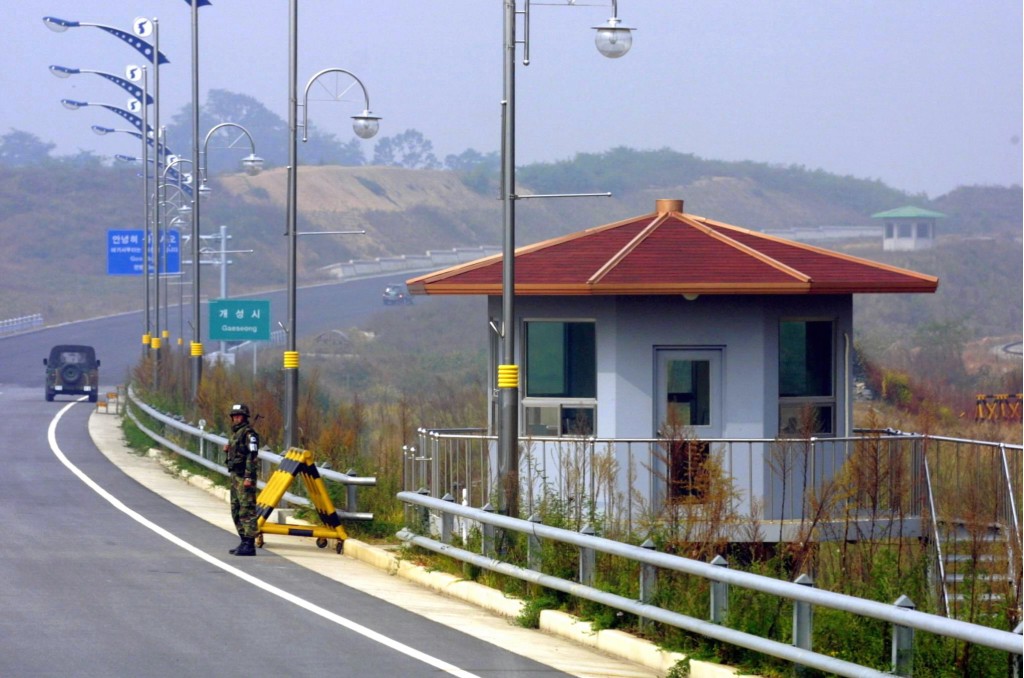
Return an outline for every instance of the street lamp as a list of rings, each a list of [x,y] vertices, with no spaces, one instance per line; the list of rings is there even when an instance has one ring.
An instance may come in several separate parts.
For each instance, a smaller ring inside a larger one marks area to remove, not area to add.
[[[153,97],[147,94],[142,86],[137,85],[133,82],[119,76],[109,73],[94,70],[73,68],[56,65],[52,65],[48,67],[53,76],[63,79],[69,78],[72,75],[87,73],[95,74],[102,77],[115,84],[127,92],[142,105],[148,105],[154,103]]]
[[[525,196],[517,195],[515,187],[515,72],[517,43],[524,46],[524,65],[529,65],[529,38],[530,0],[525,0],[523,11],[518,10],[519,0],[504,0],[503,89],[501,197],[502,207],[503,239],[501,361],[496,371],[500,414],[499,429],[498,485],[501,497],[499,511],[512,516],[518,514],[518,479],[519,459],[518,438],[519,416],[519,374],[515,346],[515,201]],[[596,27],[596,45],[603,55],[613,58],[622,57],[632,44],[631,29],[621,26],[617,13],[617,3],[613,0],[613,15],[604,26]],[[524,40],[516,41],[516,15],[524,16]]]
[[[297,177],[298,79],[297,71],[298,57],[298,0],[289,0],[289,158],[287,180],[287,197],[286,234],[288,238],[288,324],[286,328],[286,349],[283,356],[283,365],[285,374],[286,400],[284,416],[284,447],[287,451],[296,444],[299,356],[296,346],[297,337],[296,318],[297,287]],[[303,95],[303,142],[307,141],[309,87],[322,76],[331,72],[351,77],[362,91],[365,105],[362,114],[352,117],[354,133],[362,139],[372,138],[378,131],[380,118],[370,112],[369,98],[365,85],[353,74],[341,68],[328,68],[318,72],[307,82]],[[340,95],[336,90],[334,100],[340,99]]]
[[[188,158],[172,157],[167,163],[160,175],[160,182],[156,185],[154,223],[157,230],[155,240],[158,248],[164,244],[160,236],[161,219],[159,210],[164,202],[161,195],[161,189],[167,185],[167,177],[170,172],[177,172],[177,187],[183,195],[190,198],[194,195],[189,185],[191,177],[184,175],[175,167],[183,163],[193,164]],[[160,292],[160,249],[157,249],[155,260],[156,296],[156,329],[153,341],[153,348],[155,352],[154,377],[154,386],[159,387],[158,379],[160,358],[159,296]],[[194,281],[194,295],[198,295],[197,281]],[[182,206],[178,205],[178,211],[182,214]],[[184,179],[185,185],[181,185]]]
[[[140,140],[143,140],[143,134],[134,130],[107,127],[99,125],[92,125],[91,130],[96,134],[100,136],[105,136],[110,134],[121,133],[128,134]],[[159,153],[165,160],[168,155],[174,155],[173,151],[162,144],[158,147],[150,129],[150,134],[145,137],[145,142],[148,147],[153,149]],[[143,159],[131,157],[131,161],[140,161]],[[130,156],[123,156],[122,157],[127,158]]]
[[[151,337],[150,333],[152,328],[150,301],[149,244],[151,236],[150,221],[149,180],[149,161],[148,147],[153,146],[159,158],[161,152],[166,155],[167,149],[157,145],[151,134],[145,134],[132,130],[111,128],[98,125],[94,125],[90,128],[98,135],[103,136],[115,133],[124,133],[142,140],[143,185],[143,207],[144,227],[143,268],[145,303],[145,315],[144,332],[142,338],[142,350],[143,358],[148,351]],[[128,156],[114,156],[120,159],[129,159]],[[146,126],[145,119],[142,126]],[[129,160],[135,161],[136,157]]]
[[[152,130],[148,124],[148,103],[154,103],[154,128],[160,130],[160,65],[170,62],[159,50],[159,21],[142,18],[135,19],[132,32],[101,24],[82,22],[47,16],[42,19],[46,27],[55,32],[61,33],[75,27],[95,27],[104,31],[129,45],[142,55],[153,66],[154,82],[154,97],[149,97],[145,87],[148,82],[145,67],[139,73],[144,84],[141,97],[136,97],[143,112],[143,119],[117,107],[105,104],[92,104],[66,99],[61,102],[72,110],[88,105],[98,105],[114,112],[132,124],[142,134],[148,136]],[[145,273],[147,277],[147,324],[143,338],[143,353],[152,340],[150,333],[148,310],[148,268]],[[65,77],[85,71],[56,66],[50,69],[57,77]],[[134,94],[133,85],[115,76],[96,72]],[[144,144],[143,153],[145,179],[144,184],[148,184],[148,166],[146,148]],[[158,151],[154,167],[154,178],[158,173],[163,159]],[[144,186],[147,201],[146,216],[146,228],[149,229],[148,198],[148,186]],[[151,34],[153,38],[152,44],[143,39]],[[129,71],[134,80],[135,68],[131,67]],[[195,4],[201,4],[209,0],[194,0]],[[156,149],[160,149],[160,140],[156,139]],[[159,349],[159,337],[155,337],[157,344],[154,348]],[[155,218],[160,218],[157,211]]]
[[[600,26],[592,27],[596,30],[595,41],[596,47],[601,54],[609,58],[618,58],[626,54],[632,46],[632,29],[621,25],[621,21],[617,15],[617,0],[612,0],[613,16],[608,19],[606,24]]]
[[[61,104],[69,110],[78,110],[85,107],[92,106],[100,107],[113,112],[132,125],[141,133],[144,133],[145,127],[140,117],[120,107],[111,104],[90,102],[68,99],[61,99]]]
[[[200,223],[200,200],[196,199],[193,203],[191,227],[191,242],[193,270],[192,340],[190,344],[190,360],[192,364],[192,393],[193,403],[198,397],[200,384],[202,376],[203,350],[201,334],[200,299],[200,237],[199,233]],[[251,175],[258,174],[263,167],[263,160],[255,155],[255,144],[249,131],[242,126],[232,122],[225,122],[214,126],[208,132],[203,142],[201,154],[196,153],[199,160],[197,167],[200,184],[197,188],[197,195],[201,196],[209,191],[207,184],[208,176],[208,145],[214,134],[229,127],[236,128],[248,139],[251,154],[242,160],[246,173]],[[237,138],[226,147],[233,147]]]
[[[154,46],[132,33],[106,25],[68,20],[47,16],[42,19],[47,28],[55,32],[61,33],[66,31],[70,28],[81,27],[95,27],[105,31],[133,47],[151,63],[169,63],[169,61],[163,54],[159,52],[159,48]]]
[[[149,280],[149,255],[150,221],[148,147],[153,144],[158,151],[157,156],[159,160],[161,146],[151,138],[151,129],[148,124],[148,107],[142,105],[143,119],[126,110],[109,104],[100,104],[68,99],[61,99],[62,106],[70,110],[77,110],[89,106],[97,106],[111,111],[134,126],[137,131],[116,129],[95,125],[92,128],[95,133],[102,135],[117,132],[130,134],[142,140],[143,183],[144,208],[143,213],[144,221],[145,243],[143,259],[143,273],[145,280],[145,324],[141,342],[143,355],[148,351],[152,339],[151,330],[150,287]],[[58,74],[70,69],[51,66],[51,72]],[[147,99],[145,88],[140,88],[142,95],[139,101]],[[142,67],[143,80],[145,83],[145,67]],[[55,67],[64,70],[55,71]]]

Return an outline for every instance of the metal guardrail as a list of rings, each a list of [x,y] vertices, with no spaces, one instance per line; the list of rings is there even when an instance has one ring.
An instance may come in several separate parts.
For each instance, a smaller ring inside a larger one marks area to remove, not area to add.
[[[419,492],[400,492],[399,500],[421,511],[417,529],[428,534],[435,514],[440,520],[440,542],[408,527],[397,534],[403,541],[490,570],[616,608],[635,615],[840,676],[861,676],[912,675],[914,630],[952,638],[1018,655],[1024,653],[1019,624],[1014,633],[913,610],[913,604],[903,595],[892,605],[815,589],[803,575],[797,582],[785,582],[761,575],[729,570],[721,558],[709,564],[595,536],[501,515],[491,511],[459,505],[450,495],[441,500]],[[883,672],[811,651],[810,618],[813,605],[885,621],[893,625],[892,672]],[[788,599],[794,602],[794,646],[721,626],[730,585]],[[671,570],[704,578],[711,582],[711,621],[697,619],[648,604],[654,593],[656,573],[642,566]],[[602,552],[641,564],[641,600],[632,600],[591,587],[593,552]],[[538,572],[541,539],[579,547],[578,581],[570,581]],[[495,529],[514,531],[528,535],[528,570],[494,557]],[[451,545],[455,517],[476,523],[483,535],[481,555]]]
[[[172,416],[158,411],[139,399],[129,386],[127,395],[130,402],[148,416],[181,433],[200,440],[200,454],[196,454],[146,426],[130,408],[126,408],[127,415],[150,438],[175,453],[224,476],[228,476],[228,469],[218,461],[223,447],[228,442],[228,438],[185,423]],[[373,520],[373,513],[357,511],[357,488],[361,486],[376,486],[376,477],[357,476],[352,473],[342,473],[318,466],[317,470],[323,478],[345,485],[347,489],[345,510],[337,509],[338,518],[349,520]],[[258,454],[260,460],[264,462],[264,468],[281,465],[282,456],[264,448]],[[282,499],[292,504],[311,508],[312,504],[306,497],[286,492]],[[205,454],[206,443],[211,443],[210,448],[215,458],[211,459]],[[260,479],[257,486],[262,489],[266,483]]]
[[[401,255],[364,260],[353,260],[323,266],[320,270],[341,279],[347,279],[381,275],[400,272],[442,268],[471,261],[501,252],[501,248],[497,246],[479,246],[477,247],[454,248],[449,250],[429,250],[421,255]]]
[[[0,335],[11,334],[43,326],[43,316],[37,313],[25,316],[0,320]]]

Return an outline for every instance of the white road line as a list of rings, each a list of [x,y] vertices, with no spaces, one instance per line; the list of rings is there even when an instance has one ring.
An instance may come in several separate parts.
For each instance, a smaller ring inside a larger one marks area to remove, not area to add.
[[[51,450],[60,462],[89,487],[121,512],[165,539],[212,565],[257,587],[338,625],[451,675],[463,678],[481,678],[476,675],[399,642],[364,626],[316,605],[306,600],[257,578],[210,555],[149,520],[127,506],[99,485],[72,463],[59,448],[56,439],[56,428],[59,421],[70,408],[80,401],[69,403],[56,414],[48,428],[48,439]]]

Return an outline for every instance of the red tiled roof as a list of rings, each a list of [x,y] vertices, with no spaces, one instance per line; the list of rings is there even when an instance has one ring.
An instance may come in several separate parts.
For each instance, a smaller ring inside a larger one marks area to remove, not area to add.
[[[516,249],[515,294],[554,296],[568,295],[785,294],[926,293],[936,291],[938,278],[771,236],[671,209],[682,204],[666,200],[670,208]],[[467,294],[500,295],[502,290],[502,258],[500,254],[411,279],[407,283],[413,294]]]

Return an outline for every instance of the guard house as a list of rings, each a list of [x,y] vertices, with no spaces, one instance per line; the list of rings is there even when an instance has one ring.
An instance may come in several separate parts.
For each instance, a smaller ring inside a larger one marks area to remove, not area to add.
[[[938,278],[786,240],[684,212],[682,200],[658,200],[653,212],[516,249],[516,352],[520,373],[520,436],[578,437],[593,436],[605,439],[648,439],[658,437],[668,421],[681,422],[701,439],[760,439],[797,434],[812,412],[816,436],[847,435],[852,425],[853,294],[864,293],[934,293]],[[488,295],[488,321],[501,325],[502,255],[498,254],[411,279],[407,282],[411,293]],[[769,480],[764,458],[742,463],[740,485],[752,488],[745,501],[762,494]],[[490,384],[492,394],[501,350],[493,339]],[[639,478],[653,496],[662,495],[656,480]],[[656,460],[639,460],[642,467],[656,467]]]
[[[906,206],[899,208],[881,212],[871,215],[875,219],[880,219],[884,221],[883,251],[909,251],[929,249],[934,246],[936,235],[936,220],[947,217],[942,213],[912,206]]]

